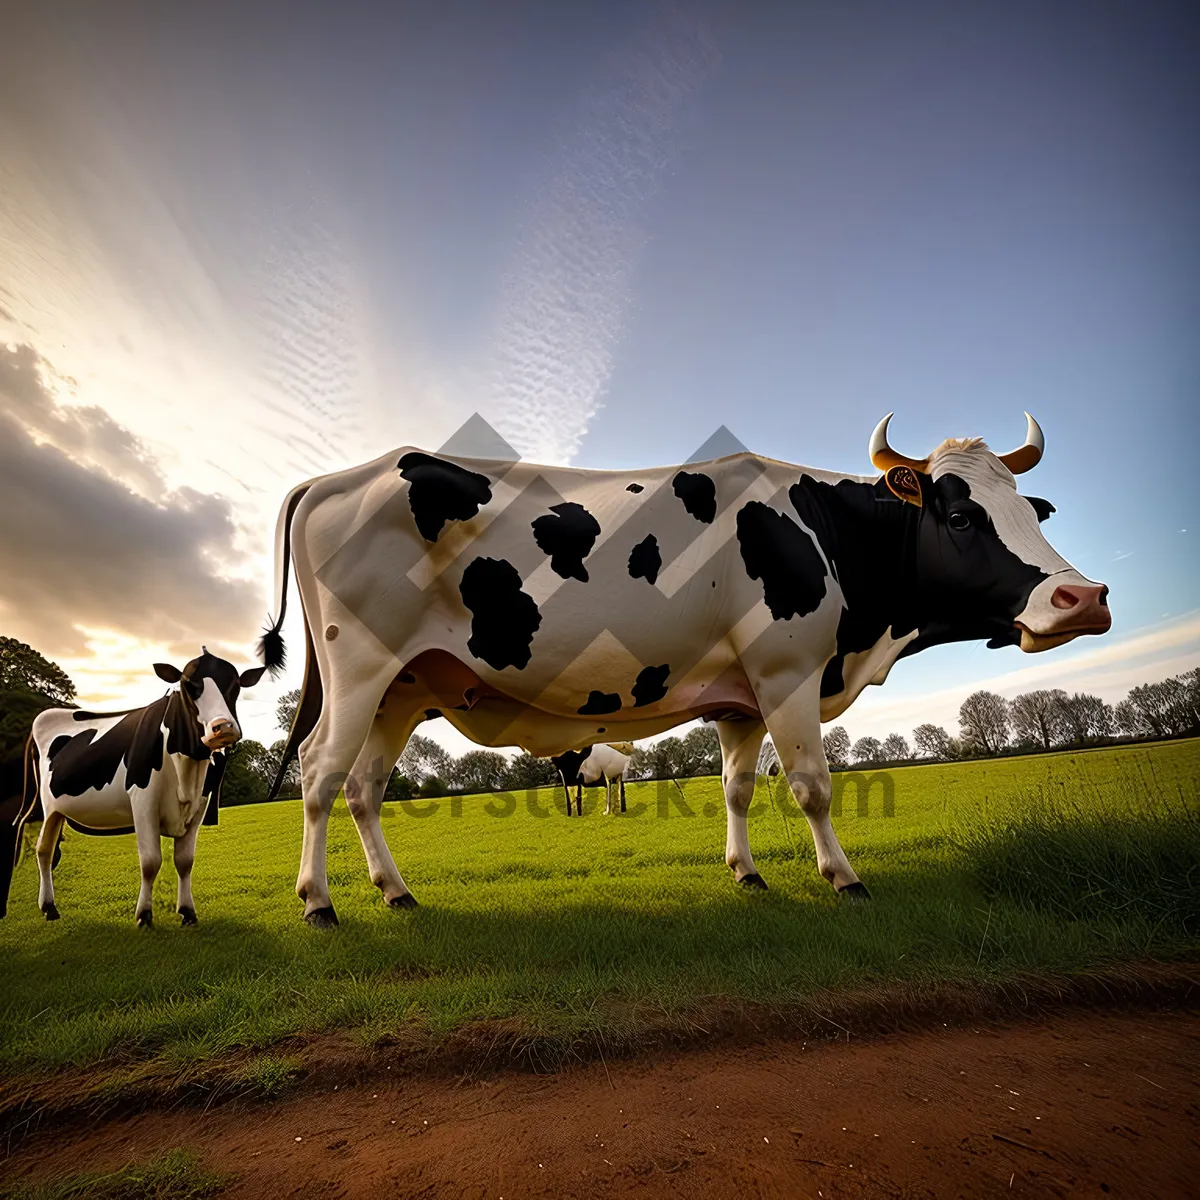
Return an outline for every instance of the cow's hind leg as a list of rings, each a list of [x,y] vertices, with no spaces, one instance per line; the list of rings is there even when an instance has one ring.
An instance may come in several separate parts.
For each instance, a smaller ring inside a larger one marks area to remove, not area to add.
[[[56,852],[65,820],[62,814],[49,809],[45,814],[41,830],[36,845],[36,854],[39,876],[39,908],[48,920],[57,920],[60,915],[55,904],[53,881],[53,870],[56,860]]]
[[[765,730],[760,722],[752,720],[716,721],[722,756],[722,781],[727,814],[726,863],[733,871],[737,882],[748,888],[764,890],[767,886],[756,870],[749,846],[747,815],[753,799],[756,781],[755,769]]]
[[[626,795],[623,775],[618,777],[620,793],[620,811],[622,814],[626,813]]]
[[[191,887],[191,875],[194,862],[196,841],[203,812],[194,815],[190,826],[183,836],[174,840],[173,857],[178,880],[177,910],[183,926],[196,925],[197,921]]]
[[[413,707],[411,701],[388,691],[372,723],[371,730],[357,758],[345,787],[348,807],[355,820],[372,881],[380,890],[386,903],[393,908],[410,909],[418,906],[402,877],[387,844],[380,821],[383,799],[392,768],[402,754],[413,731],[421,719],[421,709]]]
[[[352,686],[338,687],[332,679],[326,683],[325,706],[313,730],[299,749],[305,823],[301,862],[295,892],[305,904],[304,920],[317,927],[330,927],[338,923],[328,890],[326,851],[328,818],[334,802],[351,774],[351,769],[371,730],[373,719],[391,677],[378,676],[373,680],[355,680]]]

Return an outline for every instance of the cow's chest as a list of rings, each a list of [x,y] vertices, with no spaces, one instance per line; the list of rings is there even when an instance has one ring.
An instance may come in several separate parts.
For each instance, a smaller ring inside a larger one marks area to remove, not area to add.
[[[177,838],[184,835],[204,802],[201,793],[208,764],[207,760],[199,761],[178,754],[166,756],[157,795],[159,831],[162,836]]]

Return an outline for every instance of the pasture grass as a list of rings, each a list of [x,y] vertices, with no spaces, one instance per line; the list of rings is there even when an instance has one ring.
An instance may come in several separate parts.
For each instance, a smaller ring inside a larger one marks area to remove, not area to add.
[[[232,1180],[232,1176],[213,1173],[203,1168],[195,1154],[182,1149],[173,1149],[141,1163],[132,1163],[110,1173],[77,1173],[37,1183],[0,1188],[0,1200],[202,1200],[219,1194]]]
[[[870,988],[934,989],[940,984],[986,987],[1031,974],[1059,976],[1104,971],[1133,961],[1194,959],[1200,848],[1200,742],[1192,741],[897,769],[865,795],[836,775],[835,824],[844,847],[875,899],[868,905],[847,904],[819,877],[807,824],[791,800],[761,780],[750,840],[769,893],[737,889],[723,861],[724,812],[718,779],[629,786],[629,813],[604,818],[602,791],[589,791],[583,819],[564,817],[560,791],[387,805],[382,826],[420,909],[388,911],[368,878],[354,823],[340,804],[330,821],[328,877],[341,928],[320,933],[304,925],[293,889],[303,825],[298,801],[222,811],[220,826],[201,830],[193,882],[199,926],[179,928],[168,856],[155,891],[154,929],[134,928],[138,867],[133,839],[67,836],[55,881],[61,921],[41,919],[32,854],[18,866],[1,937],[0,1073],[36,1076],[99,1064],[114,1085],[149,1066],[185,1078],[217,1059],[237,1057],[250,1089],[274,1095],[296,1072],[295,1041],[337,1030],[362,1051],[381,1044],[428,1048],[475,1028],[482,1039],[535,1046],[549,1066],[582,1043],[627,1049],[652,1030],[685,1026],[713,1004],[747,1004],[780,1010]]]

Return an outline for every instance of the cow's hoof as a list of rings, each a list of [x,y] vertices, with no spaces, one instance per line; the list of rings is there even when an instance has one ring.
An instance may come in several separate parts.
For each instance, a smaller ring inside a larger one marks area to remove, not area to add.
[[[149,910],[136,914],[136,924],[138,928],[150,928],[153,924],[152,912]]]
[[[339,922],[333,907],[327,906],[305,914],[304,921],[314,928],[332,928],[338,926]]]
[[[869,901],[871,898],[869,891],[860,880],[837,889],[840,895],[845,897],[852,902],[859,903]]]
[[[53,921],[60,919],[60,914],[56,906],[53,902],[48,902],[42,906],[42,911],[47,921]]]
[[[737,881],[740,886],[752,890],[768,890],[767,885],[760,875],[756,873],[752,873],[744,876]]]
[[[388,902],[389,908],[410,910],[419,907],[418,903],[415,898],[411,893],[407,892],[403,894],[395,897]]]
[[[198,920],[195,912],[192,907],[185,907],[178,909],[181,920],[181,925],[186,926],[192,926],[198,924]]]

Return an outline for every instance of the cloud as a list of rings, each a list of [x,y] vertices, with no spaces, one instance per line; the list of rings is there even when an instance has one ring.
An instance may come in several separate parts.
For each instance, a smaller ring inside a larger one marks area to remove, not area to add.
[[[135,436],[97,409],[63,406],[46,390],[44,365],[28,347],[0,348],[0,577],[0,618],[4,629],[51,655],[81,654],[87,649],[87,629],[108,629],[195,652],[200,642],[243,641],[252,636],[262,599],[254,585],[230,577],[241,563],[234,544],[238,532],[228,501],[187,488],[166,492],[156,466]]]
[[[558,170],[531,206],[503,292],[482,411],[500,432],[526,459],[564,463],[575,454],[607,386],[631,301],[633,274],[646,237],[643,227],[646,205],[660,190],[676,149],[677,126],[717,56],[710,36],[700,20],[673,9],[661,12],[635,45],[626,48],[618,68],[587,93],[560,154]]]

